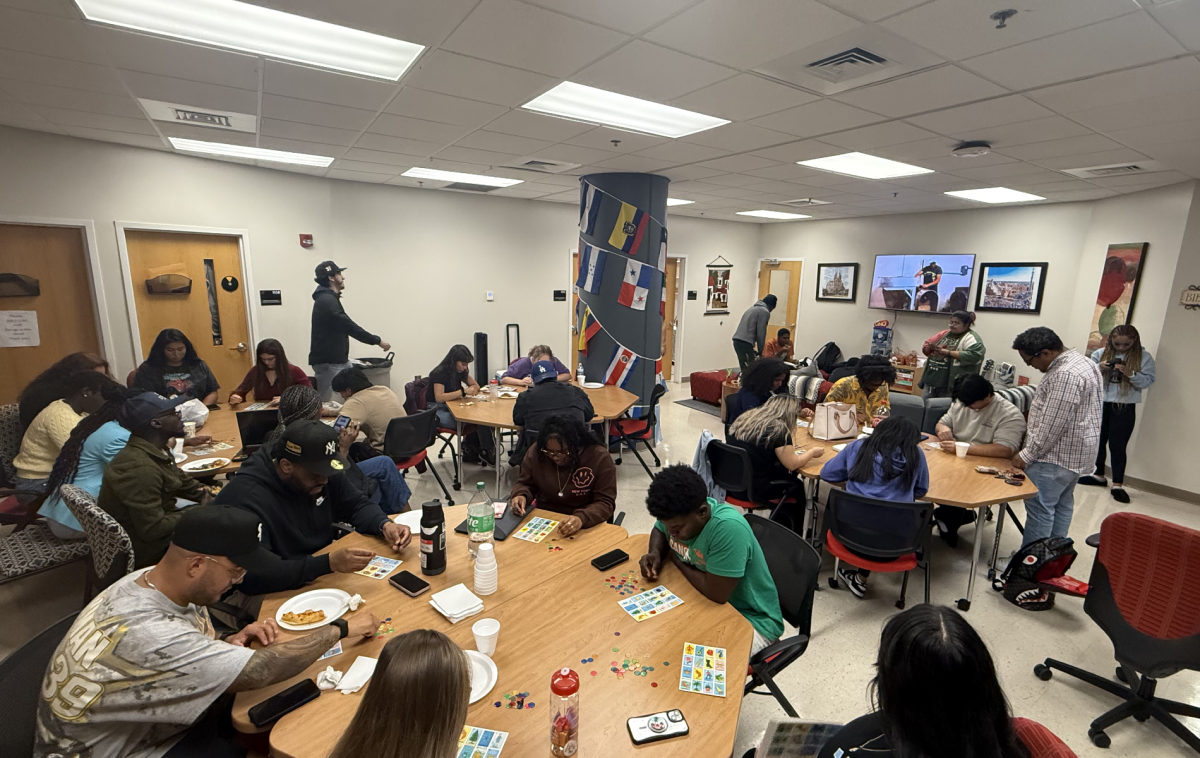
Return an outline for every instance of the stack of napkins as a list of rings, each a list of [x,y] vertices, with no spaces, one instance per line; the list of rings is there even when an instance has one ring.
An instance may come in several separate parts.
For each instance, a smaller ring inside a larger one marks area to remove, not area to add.
[[[484,609],[483,601],[470,591],[464,584],[460,583],[431,596],[430,603],[433,607],[450,621],[455,624],[464,619],[479,613]]]

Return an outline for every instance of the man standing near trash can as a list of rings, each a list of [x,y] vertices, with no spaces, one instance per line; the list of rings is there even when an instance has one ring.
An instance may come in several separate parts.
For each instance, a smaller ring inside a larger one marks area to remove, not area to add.
[[[330,400],[332,392],[332,379],[342,370],[350,367],[349,354],[349,336],[365,344],[377,345],[385,352],[390,350],[390,344],[359,326],[346,313],[340,301],[341,295],[345,288],[344,269],[332,261],[324,261],[315,268],[315,281],[319,285],[312,295],[314,302],[312,317],[309,363],[313,369],[316,380],[316,388],[323,403]]]

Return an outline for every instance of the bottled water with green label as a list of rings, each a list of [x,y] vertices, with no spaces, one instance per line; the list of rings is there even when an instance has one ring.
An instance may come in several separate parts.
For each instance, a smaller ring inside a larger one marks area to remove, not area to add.
[[[476,492],[469,503],[467,511],[469,552],[471,560],[476,559],[480,545],[484,543],[493,543],[494,524],[495,518],[494,505],[492,500],[486,491],[484,482],[478,482]]]

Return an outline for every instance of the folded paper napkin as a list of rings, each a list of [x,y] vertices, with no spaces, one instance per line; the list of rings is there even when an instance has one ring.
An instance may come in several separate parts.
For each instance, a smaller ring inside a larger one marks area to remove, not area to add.
[[[479,613],[484,609],[483,601],[469,590],[466,585],[461,583],[442,591],[434,594],[430,598],[430,604],[451,622],[455,624],[464,619]]]
[[[318,674],[316,681],[317,685],[320,690],[331,690],[335,688],[343,678],[343,673],[336,670],[330,666]]]
[[[370,679],[375,669],[377,659],[363,656],[359,656],[338,683],[337,688],[344,694],[352,694],[362,688]]]
[[[354,594],[349,600],[350,611],[356,611],[360,605],[364,604],[365,602],[364,598],[359,594]]]

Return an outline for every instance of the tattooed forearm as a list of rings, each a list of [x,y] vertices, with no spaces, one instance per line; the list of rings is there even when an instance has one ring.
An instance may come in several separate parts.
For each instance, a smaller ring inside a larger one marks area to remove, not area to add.
[[[227,691],[233,693],[257,689],[285,680],[303,671],[338,641],[340,634],[336,627],[326,625],[308,635],[257,650]]]

